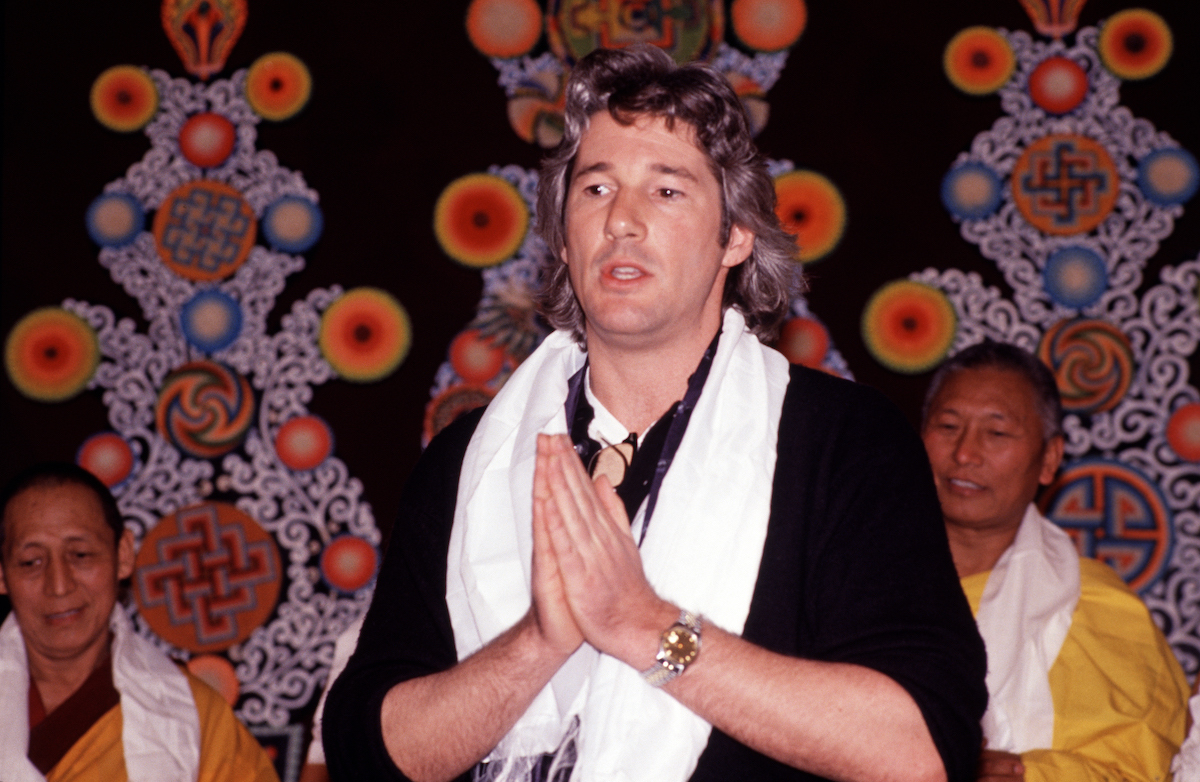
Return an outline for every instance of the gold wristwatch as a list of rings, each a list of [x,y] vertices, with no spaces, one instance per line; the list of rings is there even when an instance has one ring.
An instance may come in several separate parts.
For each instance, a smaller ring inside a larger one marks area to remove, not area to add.
[[[681,610],[678,621],[662,633],[655,665],[640,673],[643,679],[653,686],[660,687],[681,675],[689,664],[694,663],[700,653],[701,643],[701,621],[699,617],[685,610]]]

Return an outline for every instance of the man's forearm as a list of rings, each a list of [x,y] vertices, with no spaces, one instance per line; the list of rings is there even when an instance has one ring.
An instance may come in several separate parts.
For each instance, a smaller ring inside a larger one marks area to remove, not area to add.
[[[666,685],[665,689],[690,709],[739,742],[784,763],[834,780],[946,780],[943,763],[916,703],[899,684],[877,671],[857,665],[802,660],[770,652],[716,627],[706,626],[703,631],[703,647],[699,659],[680,677]]]
[[[396,766],[414,782],[454,779],[486,756],[512,727],[567,658],[541,641],[533,617],[529,615],[470,657],[446,671],[403,682],[389,690],[381,707],[381,726],[385,745]]]

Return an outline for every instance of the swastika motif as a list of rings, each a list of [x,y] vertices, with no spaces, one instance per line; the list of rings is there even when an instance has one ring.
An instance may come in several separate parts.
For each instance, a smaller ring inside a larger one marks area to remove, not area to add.
[[[271,615],[279,595],[282,575],[278,553],[270,536],[249,516],[227,503],[207,503],[187,508],[164,518],[147,533],[136,560],[135,594],[139,610],[154,631],[174,645],[197,653],[219,651],[244,640]]]
[[[214,281],[228,277],[245,261],[255,241],[258,228],[253,210],[239,192],[230,186],[213,180],[196,180],[181,185],[167,196],[155,215],[153,230],[159,256],[167,268],[188,279],[198,281]]]
[[[553,52],[566,62],[571,64],[597,48],[622,48],[637,43],[651,44],[665,50],[681,63],[709,59],[722,39],[724,30],[724,15],[722,3],[714,0],[551,0],[547,9],[548,39]]]
[[[1100,459],[1087,459],[1068,465],[1045,493],[1040,503],[1045,514],[1069,532],[1084,555],[1099,559],[1114,568],[1135,591],[1146,588],[1160,577],[1170,557],[1174,539],[1171,512],[1154,482],[1124,463]]]
[[[1116,201],[1120,180],[1111,156],[1101,144],[1085,136],[1052,134],[1039,139],[1028,146],[1014,167],[1011,178],[1013,199],[1022,216],[1039,230],[1052,235],[1070,235],[1088,232],[1098,225],[1111,213]]]

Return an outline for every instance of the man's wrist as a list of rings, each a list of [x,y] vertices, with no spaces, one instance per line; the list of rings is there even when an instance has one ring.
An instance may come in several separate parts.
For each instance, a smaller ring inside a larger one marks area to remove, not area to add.
[[[703,623],[699,615],[681,609],[675,622],[660,633],[659,647],[653,664],[640,671],[642,677],[651,686],[660,687],[680,676],[699,658]]]

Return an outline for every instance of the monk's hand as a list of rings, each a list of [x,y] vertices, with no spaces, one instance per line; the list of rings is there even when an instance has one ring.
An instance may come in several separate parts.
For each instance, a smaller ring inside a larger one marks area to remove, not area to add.
[[[594,647],[641,669],[652,663],[659,633],[678,617],[678,610],[659,597],[645,578],[638,548],[633,538],[624,505],[604,476],[593,484],[568,438],[562,434],[539,439],[539,469],[544,461],[549,496],[544,508],[550,541],[571,612],[585,639]]]
[[[537,459],[534,476],[532,529],[533,550],[532,555],[532,604],[527,618],[533,623],[543,641],[555,652],[564,657],[568,656],[582,644],[584,638],[570,610],[564,583],[551,542],[547,519],[547,505],[552,502],[549,484],[550,460],[549,454],[542,444],[547,435],[538,435]]]
[[[981,753],[977,776],[978,782],[1016,782],[1024,779],[1024,767],[1020,755],[996,750],[991,750],[984,748]]]

